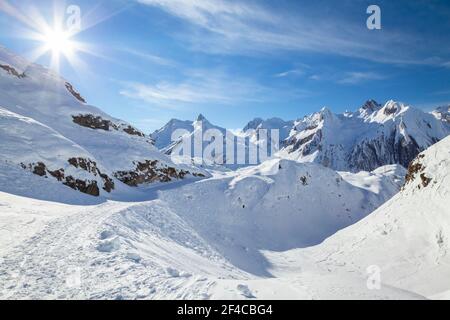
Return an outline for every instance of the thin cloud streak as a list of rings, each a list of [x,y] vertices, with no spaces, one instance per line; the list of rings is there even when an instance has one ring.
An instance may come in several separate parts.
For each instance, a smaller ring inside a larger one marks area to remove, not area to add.
[[[211,53],[228,54],[275,51],[279,50],[312,51],[328,54],[334,54],[383,63],[405,65],[431,65],[442,66],[443,61],[439,58],[428,59],[415,53],[418,47],[411,47],[416,42],[411,36],[390,31],[376,34],[368,32],[364,23],[353,25],[341,19],[319,19],[306,13],[298,13],[294,15],[284,12],[275,12],[253,2],[235,2],[220,0],[137,0],[139,3],[159,8],[204,30],[207,34],[183,35],[183,39],[189,38],[193,49]]]
[[[349,72],[347,73],[346,73],[345,77],[339,80],[338,79],[338,83],[343,84],[359,84],[364,82],[382,80],[386,78],[385,76],[372,72]]]
[[[203,70],[188,70],[189,76],[182,81],[176,82],[164,81],[148,84],[136,82],[130,82],[124,83],[124,87],[120,92],[120,94],[129,98],[143,101],[151,105],[158,106],[162,108],[176,108],[180,106],[204,104],[238,106],[248,103],[256,104],[289,99],[300,99],[309,96],[309,92],[289,87],[287,88],[277,88],[265,86],[251,79],[229,75],[222,72],[216,74]]]
[[[142,52],[134,49],[128,48],[121,48],[120,51],[133,55],[137,57],[158,65],[165,66],[173,67],[177,66],[177,63],[167,58],[161,57],[157,55],[150,54],[146,52]]]

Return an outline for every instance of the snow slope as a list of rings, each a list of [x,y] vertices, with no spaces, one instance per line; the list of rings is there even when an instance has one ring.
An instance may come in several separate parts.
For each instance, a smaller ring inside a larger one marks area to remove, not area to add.
[[[450,289],[450,258],[449,253],[450,215],[450,138],[446,138],[421,154],[411,165],[407,184],[401,192],[361,222],[339,232],[317,247],[285,253],[285,255],[296,261],[298,266],[327,274],[353,274],[357,277],[367,277],[366,269],[370,266],[380,267],[382,287],[392,286],[413,292],[431,298],[446,298]],[[309,260],[310,264],[304,262]]]
[[[282,160],[273,160],[256,167],[244,169],[234,172],[217,172],[212,178],[190,183],[176,182],[169,188],[147,192],[148,200],[143,202],[116,202],[82,203],[93,198],[66,188],[54,182],[49,193],[66,192],[79,196],[78,203],[88,206],[71,205],[33,200],[27,197],[45,199],[32,194],[37,190],[44,193],[46,181],[25,171],[16,170],[15,183],[5,183],[11,176],[10,163],[0,164],[0,228],[8,230],[0,239],[0,297],[11,299],[72,299],[76,298],[99,299],[147,299],[290,298],[304,298],[333,297],[323,282],[313,284],[319,278],[299,276],[297,271],[277,279],[277,267],[265,251],[277,252],[319,243],[338,230],[359,220],[396,192],[402,183],[400,168],[388,167],[370,174],[342,175],[314,164],[303,164]],[[385,297],[416,297],[408,293],[392,289],[374,293],[359,292],[353,280],[337,278],[332,283],[347,288],[343,297],[380,298]],[[17,186],[21,184],[21,179],[37,187],[18,193]],[[51,193],[46,200],[52,200]]]
[[[152,144],[151,139],[129,124],[109,116],[100,110],[85,103],[84,99],[68,82],[44,67],[30,63],[0,47],[0,135],[2,140],[0,160],[13,162],[40,175],[51,179],[55,178],[77,190],[93,195],[108,196],[126,187],[122,184],[135,185],[152,182],[165,182],[182,178],[191,174],[206,173],[191,167],[173,164],[169,158],[161,154]]]

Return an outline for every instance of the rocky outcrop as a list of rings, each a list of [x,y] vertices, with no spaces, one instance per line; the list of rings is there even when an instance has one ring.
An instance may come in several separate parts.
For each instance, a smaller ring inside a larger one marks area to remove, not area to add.
[[[102,117],[89,114],[79,114],[81,115],[72,116],[73,122],[83,127],[84,127],[96,130],[100,130],[109,131],[113,130],[118,131],[122,131],[130,135],[134,136],[145,137],[145,134],[141,132],[135,128],[129,125],[125,125],[121,124],[119,125],[109,120],[103,119]],[[149,143],[152,143],[151,138]]]
[[[126,184],[133,187],[136,187],[142,184],[145,184],[157,182],[169,182],[175,179],[175,180],[184,179],[186,175],[190,174],[190,172],[183,170],[177,170],[176,168],[162,165],[156,160],[152,161],[148,160],[144,162],[135,162],[136,167],[134,170],[124,171],[117,171],[114,175],[117,179]],[[204,174],[198,174],[194,173],[193,176],[198,177],[204,177]]]
[[[73,122],[83,127],[86,127],[92,129],[97,129],[102,130],[109,131],[112,126],[113,128],[113,124],[111,121],[102,119],[100,116],[95,116],[91,114],[81,115],[81,114],[76,116],[72,116],[73,120]]]
[[[128,134],[131,135],[139,136],[141,137],[145,137],[145,134],[136,129],[131,126],[129,126],[125,128],[124,127],[123,131]]]
[[[425,157],[422,153],[413,161],[411,163],[408,167],[408,171],[405,179],[405,183],[404,187],[409,184],[414,182],[416,179],[420,179],[420,184],[419,182],[418,188],[421,189],[422,187],[425,188],[431,183],[432,179],[426,176],[424,172],[426,168],[425,167],[421,162],[421,160]]]
[[[100,191],[97,185],[97,181],[88,181],[77,179],[71,176],[67,176],[64,183],[63,184],[73,189],[89,195],[98,197],[100,195]]]
[[[14,76],[20,79],[27,77],[25,73],[20,73],[13,67],[8,65],[4,65],[0,64],[0,68],[4,70],[9,74]]]
[[[73,167],[81,169],[101,178],[102,178],[104,185],[103,184],[103,189],[109,193],[113,190],[114,190],[115,186],[113,179],[112,179],[107,175],[103,173],[98,169],[97,164],[96,162],[89,159],[79,158],[72,158],[67,161],[73,166]]]
[[[408,169],[409,164],[415,159],[420,152],[425,151],[417,143],[413,137],[409,136],[396,139],[397,132],[394,130],[389,137],[382,136],[378,139],[366,141],[354,147],[349,156],[348,161],[351,168],[370,171],[387,164],[399,164]],[[433,143],[438,142],[437,138]]]
[[[56,179],[65,185],[73,189],[92,196],[100,196],[100,190],[98,186],[98,182],[95,180],[86,180],[78,179],[70,175],[66,175],[65,170],[61,168],[53,171],[47,168],[47,166],[42,162],[39,162],[26,165],[21,163],[22,168],[30,170],[34,174],[39,176],[48,178],[48,175]],[[115,188],[114,181],[107,175],[101,172],[97,167],[97,163],[89,159],[77,158],[72,158],[67,161],[71,166],[85,171],[93,175],[101,178],[103,182],[103,190],[109,193]]]
[[[66,89],[79,101],[83,103],[86,103],[86,100],[82,97],[80,93],[76,91],[70,83],[66,82],[65,85]]]

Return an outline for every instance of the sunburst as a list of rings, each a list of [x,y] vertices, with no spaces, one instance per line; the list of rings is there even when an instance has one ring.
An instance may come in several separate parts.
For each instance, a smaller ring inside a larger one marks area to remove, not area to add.
[[[119,10],[101,15],[95,13],[96,9],[101,9],[97,6],[83,17],[83,28],[68,28],[66,23],[67,15],[64,5],[65,1],[53,1],[53,16],[48,19],[44,18],[40,10],[33,6],[28,6],[25,8],[19,8],[11,4],[6,0],[0,0],[0,10],[21,22],[25,28],[15,36],[32,40],[38,44],[27,56],[30,60],[34,62],[46,55],[51,56],[50,68],[59,73],[61,64],[63,58],[71,65],[74,70],[79,71],[87,68],[80,57],[81,52],[102,58],[97,47],[76,41],[76,39],[79,33],[88,29],[110,18],[125,9],[128,6],[123,6]]]

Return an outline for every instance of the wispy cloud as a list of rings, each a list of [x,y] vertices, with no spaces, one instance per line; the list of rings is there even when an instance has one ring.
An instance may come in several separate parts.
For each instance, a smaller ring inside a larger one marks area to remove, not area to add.
[[[157,7],[198,27],[209,34],[183,34],[183,39],[191,37],[191,44],[195,49],[215,53],[239,53],[280,50],[310,51],[354,57],[385,63],[404,64],[436,64],[436,62],[428,61],[426,56],[417,55],[416,39],[409,35],[396,32],[392,30],[388,32],[370,33],[366,28],[365,23],[355,24],[350,23],[341,17],[323,17],[311,14],[307,11],[292,13],[265,7],[264,4],[251,1],[240,2],[221,0],[136,0],[140,3],[151,6]]]
[[[173,67],[177,65],[178,64],[174,61],[167,58],[141,51],[129,48],[120,48],[119,50],[126,53],[133,55],[137,57],[145,60],[151,63],[152,63],[164,66],[169,66]]]
[[[124,88],[120,92],[121,95],[134,99],[140,100],[152,105],[164,108],[176,108],[179,106],[205,104],[224,105],[240,105],[246,103],[265,103],[269,101],[276,101],[280,99],[300,99],[308,95],[307,91],[291,88],[280,88],[268,87],[259,83],[255,80],[221,72],[216,72],[201,70],[189,70],[187,77],[180,81],[163,81],[147,84],[149,83],[129,82],[124,84]]]
[[[338,83],[343,84],[357,84],[370,81],[382,80],[386,78],[386,77],[380,74],[373,72],[349,72],[345,74],[345,75],[342,79],[338,80]]]
[[[299,69],[293,69],[291,70],[290,70],[276,74],[275,73],[275,77],[280,78],[282,78],[292,76],[301,76],[305,74],[305,72],[303,70]]]

